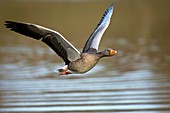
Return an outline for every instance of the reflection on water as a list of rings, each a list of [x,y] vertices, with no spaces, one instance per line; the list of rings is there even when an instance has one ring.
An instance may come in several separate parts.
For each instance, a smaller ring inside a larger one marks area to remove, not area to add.
[[[0,45],[0,112],[54,112],[94,112],[139,113],[170,113],[170,69],[169,32],[168,25],[170,21],[166,18],[170,18],[170,15],[166,13],[169,9],[168,1],[165,0],[162,2],[150,0],[136,1],[129,1],[124,0],[120,1],[115,1],[116,9],[110,26],[103,38],[100,49],[111,47],[119,51],[115,57],[102,59],[97,66],[87,73],[85,74],[79,75],[58,76],[56,72],[57,69],[64,65],[63,61],[50,49],[46,46],[39,42],[14,33],[4,28],[2,29]],[[60,29],[66,38],[70,40],[76,47],[81,48],[84,43],[102,14],[101,13],[112,2],[100,1],[98,3],[94,2],[72,3],[48,2],[36,4],[31,2],[15,2],[12,4],[1,5],[1,18],[5,20],[7,19],[39,23],[46,26],[51,26],[56,29]],[[87,23],[92,24],[92,27],[86,30]],[[126,15],[136,15],[136,17],[131,17]],[[161,7],[158,12],[157,6]],[[76,32],[82,29],[84,30],[81,32]],[[97,7],[101,8],[102,10],[97,9]],[[47,16],[43,16],[45,12]],[[162,26],[166,27],[163,30]],[[163,4],[161,6],[157,4]],[[73,25],[75,25],[73,30]]]

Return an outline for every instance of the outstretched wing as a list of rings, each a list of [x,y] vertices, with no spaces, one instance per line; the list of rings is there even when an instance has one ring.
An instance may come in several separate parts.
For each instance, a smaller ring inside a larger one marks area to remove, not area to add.
[[[67,65],[70,61],[74,61],[79,58],[80,58],[80,52],[69,42],[59,33],[50,29],[37,25],[28,23],[22,23],[10,21],[4,21],[6,22],[5,24],[6,28],[10,28],[9,29],[16,32],[33,38],[39,40],[43,41],[45,43],[53,49],[65,62]]]
[[[102,36],[109,25],[110,21],[113,11],[114,7],[113,8],[113,3],[105,12],[102,17],[102,19],[101,19],[93,33],[91,34],[84,47],[83,52],[84,53],[89,51],[93,49],[98,50],[98,48],[100,41],[102,37]]]

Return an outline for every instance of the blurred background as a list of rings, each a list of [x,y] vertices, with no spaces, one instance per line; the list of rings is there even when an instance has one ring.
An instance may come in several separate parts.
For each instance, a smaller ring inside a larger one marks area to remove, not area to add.
[[[0,112],[18,112],[22,113],[29,112],[103,112],[128,113],[170,113],[170,107],[170,34],[170,0],[0,0],[0,38],[1,36],[0,45]],[[58,76],[55,71],[64,65],[62,59],[58,56],[45,44],[29,38],[25,36],[15,33],[4,27],[4,21],[9,20],[32,23],[44,26],[50,28],[59,32],[77,48],[81,51],[86,41],[97,25],[103,14],[110,4],[114,3],[115,8],[110,25],[106,31],[102,39],[99,50],[102,50],[106,48],[112,48],[118,51],[118,54],[111,58],[105,58],[100,60],[96,67],[85,74],[78,75]]]

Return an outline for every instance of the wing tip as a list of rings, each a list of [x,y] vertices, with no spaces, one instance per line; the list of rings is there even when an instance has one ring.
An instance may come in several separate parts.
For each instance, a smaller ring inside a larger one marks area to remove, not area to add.
[[[5,22],[4,26],[5,25],[14,24],[18,23],[13,21],[7,20],[3,22]]]
[[[13,30],[16,29],[16,25],[19,24],[20,24],[20,23],[12,21],[6,20],[8,21],[3,21],[6,23],[4,25],[5,27],[11,29],[9,30]]]
[[[7,28],[8,28],[13,31],[14,31],[15,27],[15,25],[16,23],[12,21],[5,21],[4,27],[5,26]]]
[[[112,11],[113,13],[114,7],[114,3],[112,3],[109,7],[107,11],[107,12]]]
[[[114,8],[114,3],[111,3],[110,7],[113,8]]]

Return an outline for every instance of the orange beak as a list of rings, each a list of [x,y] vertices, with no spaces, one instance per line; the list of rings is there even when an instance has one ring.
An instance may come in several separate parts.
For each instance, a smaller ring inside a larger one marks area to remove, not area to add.
[[[108,54],[113,55],[117,54],[117,51],[115,50],[110,50],[110,53]]]

